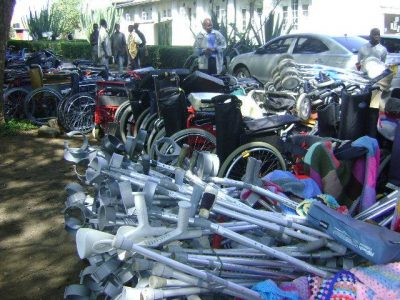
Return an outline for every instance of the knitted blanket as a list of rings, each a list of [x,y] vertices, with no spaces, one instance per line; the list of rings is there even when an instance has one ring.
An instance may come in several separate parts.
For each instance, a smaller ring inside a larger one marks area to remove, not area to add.
[[[367,136],[355,140],[351,145],[355,147],[361,147],[367,149],[367,154],[356,159],[350,160],[338,160],[335,156],[332,149],[332,143],[328,141],[315,143],[308,150],[304,158],[305,170],[306,175],[310,176],[319,186],[323,193],[332,195],[340,204],[350,206],[354,200],[360,197],[361,211],[372,205],[376,200],[375,186],[378,173],[379,161],[380,154],[378,144],[376,140]]]
[[[329,278],[323,278],[313,275],[300,277],[290,282],[281,283],[279,286],[282,290],[287,292],[296,293],[300,299],[326,300],[330,299],[343,300],[375,300],[400,299],[400,262],[383,265],[377,265],[366,267],[356,267],[348,271],[344,270],[338,272],[333,276]]]

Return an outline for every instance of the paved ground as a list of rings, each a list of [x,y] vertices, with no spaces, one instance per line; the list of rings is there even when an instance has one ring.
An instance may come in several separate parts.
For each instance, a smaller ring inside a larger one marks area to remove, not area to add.
[[[64,221],[62,212],[66,195],[63,187],[69,182],[77,182],[72,170],[72,165],[63,160],[63,144],[64,138],[51,139],[47,138],[38,138],[35,131],[26,134],[12,137],[0,137],[0,289],[0,299],[62,299],[65,286],[70,284],[79,283],[79,272],[84,268],[84,264],[76,254],[74,239],[64,229]]]

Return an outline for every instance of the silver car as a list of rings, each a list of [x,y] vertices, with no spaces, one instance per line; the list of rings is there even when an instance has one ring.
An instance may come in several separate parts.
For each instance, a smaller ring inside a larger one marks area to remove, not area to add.
[[[316,64],[347,69],[355,69],[357,58],[358,49],[368,41],[358,36],[345,36],[335,37],[319,34],[291,34],[278,37],[270,41],[263,46],[252,52],[239,55],[233,58],[228,67],[228,72],[237,77],[250,77],[252,76],[265,83],[272,80],[272,69],[276,66],[278,58],[284,54],[288,54],[292,55],[297,63],[304,64]]]

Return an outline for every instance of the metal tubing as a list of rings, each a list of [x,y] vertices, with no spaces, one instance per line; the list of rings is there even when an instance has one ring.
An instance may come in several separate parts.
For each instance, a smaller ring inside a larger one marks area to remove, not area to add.
[[[287,254],[276,250],[270,247],[246,237],[239,234],[228,229],[213,223],[207,220],[203,219],[195,219],[195,224],[202,227],[209,228],[215,232],[223,236],[231,239],[243,245],[254,248],[264,253],[272,256],[289,262],[303,270],[310,273],[323,277],[328,277],[329,273],[324,271],[309,264],[305,262],[291,256]]]
[[[237,284],[230,282],[219,277],[178,262],[176,261],[161,255],[155,252],[135,244],[131,241],[124,239],[117,244],[113,243],[115,247],[124,250],[137,252],[139,254],[150,258],[154,260],[162,263],[170,267],[192,275],[206,281],[212,281],[223,286],[232,291],[243,296],[245,300],[246,299],[262,299],[261,295],[256,292],[243,287]]]

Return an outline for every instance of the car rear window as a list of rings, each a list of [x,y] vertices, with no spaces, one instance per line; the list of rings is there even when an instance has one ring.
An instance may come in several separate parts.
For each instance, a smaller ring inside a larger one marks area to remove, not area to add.
[[[364,39],[360,37],[348,37],[344,36],[342,37],[334,37],[333,39],[335,40],[347,49],[353,53],[358,53],[359,48],[368,42]]]
[[[400,37],[398,38],[381,37],[381,44],[382,44],[386,47],[388,52],[391,53],[400,53]]]

